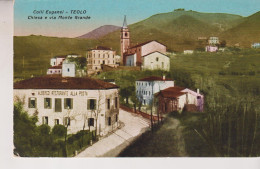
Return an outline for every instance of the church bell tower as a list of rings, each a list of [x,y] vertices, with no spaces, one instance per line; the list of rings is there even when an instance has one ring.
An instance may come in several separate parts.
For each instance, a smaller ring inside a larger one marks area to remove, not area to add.
[[[130,32],[129,32],[126,20],[126,16],[124,16],[124,20],[123,25],[121,29],[121,38],[120,36],[121,43],[120,41],[121,45],[121,65],[125,65],[125,59],[124,54],[130,46]]]

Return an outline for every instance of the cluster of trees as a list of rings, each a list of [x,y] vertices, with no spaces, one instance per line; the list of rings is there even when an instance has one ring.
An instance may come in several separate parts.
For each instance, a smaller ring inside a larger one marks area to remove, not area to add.
[[[75,58],[71,57],[67,59],[71,62],[75,62],[77,69],[85,69],[86,65],[86,57],[77,57]]]
[[[72,156],[75,150],[79,150],[90,143],[90,139],[91,141],[93,136],[94,137],[92,132],[86,131],[81,131],[73,135],[67,135],[67,126],[59,125],[55,125],[52,129],[47,125],[45,124],[38,126],[36,124],[38,120],[37,116],[29,116],[27,112],[23,110],[23,106],[21,102],[19,102],[14,104],[14,154],[24,157],[63,157]]]

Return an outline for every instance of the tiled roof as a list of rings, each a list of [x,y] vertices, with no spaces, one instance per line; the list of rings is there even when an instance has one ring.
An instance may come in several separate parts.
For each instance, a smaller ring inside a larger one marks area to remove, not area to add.
[[[131,46],[130,49],[133,48],[134,48],[146,45],[147,44],[154,41],[161,44],[161,45],[165,46],[165,45],[155,40],[149,40],[151,41],[147,41],[134,46]]]
[[[107,47],[102,46],[98,46],[94,49],[90,49],[93,50],[113,50]]]
[[[154,95],[157,95],[155,96],[162,95],[162,97],[167,98],[176,98],[180,96],[185,94],[186,93],[181,91],[185,89],[185,88],[177,86],[173,86],[175,87],[170,87],[166,89],[162,90]]]
[[[66,77],[51,76],[41,76],[43,77],[38,77],[32,78],[17,82],[14,85],[14,89],[86,89],[93,90],[104,89],[108,89],[119,88],[118,86],[111,83],[105,82],[101,80],[89,78]]]
[[[50,67],[47,69],[62,69],[62,65],[60,63],[60,65]]]
[[[163,80],[163,77],[151,76],[150,77],[146,77],[138,80],[136,81],[173,81],[172,79],[166,78],[164,79],[166,80]]]

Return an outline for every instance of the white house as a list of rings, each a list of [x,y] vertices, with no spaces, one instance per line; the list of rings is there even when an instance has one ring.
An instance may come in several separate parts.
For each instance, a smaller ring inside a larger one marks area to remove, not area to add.
[[[143,78],[136,81],[136,94],[138,98],[139,101],[142,102],[143,105],[151,105],[154,97],[154,94],[166,88],[175,86],[174,85],[174,81],[172,79],[168,79],[164,77],[166,76],[161,77],[152,76],[144,78]]]
[[[92,49],[87,52],[87,70],[88,74],[92,74],[100,71],[102,67],[101,66],[102,64],[107,65],[111,67],[115,67],[119,66],[116,63],[116,56],[115,58],[116,51],[115,51],[110,48],[101,46],[98,46],[94,49]]]
[[[37,116],[39,120],[36,125],[47,124],[52,127],[56,124],[68,125],[68,133],[74,133],[81,130],[85,124],[85,129],[95,130],[97,126],[97,133],[100,135],[104,135],[118,127],[119,103],[119,97],[118,93],[119,87],[113,84],[105,82],[100,80],[88,78],[62,77],[45,76],[43,77],[37,77],[17,82],[14,85],[14,102],[21,101],[28,114]]]
[[[60,65],[56,66],[53,66],[49,68],[48,67],[47,74],[47,75],[54,74],[62,74],[62,66]]]
[[[66,61],[63,61],[62,68],[62,76],[65,77],[75,77],[76,75],[76,66],[74,62],[69,62],[68,60],[64,60]]]
[[[184,50],[184,54],[193,54],[195,52],[192,50]]]
[[[143,60],[142,69],[145,70],[149,69],[150,70],[154,70],[158,69],[168,71],[170,70],[170,58],[166,55],[162,53],[156,51],[154,52],[153,52],[144,56],[143,55]]]
[[[70,54],[66,56],[68,57],[66,58],[76,58],[80,56],[77,54]]]
[[[219,44],[219,38],[217,37],[209,37],[208,42],[209,45],[215,45]]]
[[[56,56],[52,58],[51,57],[50,64],[52,66],[56,66],[61,65],[64,60],[65,60],[67,56],[66,55],[62,55],[60,56]]]

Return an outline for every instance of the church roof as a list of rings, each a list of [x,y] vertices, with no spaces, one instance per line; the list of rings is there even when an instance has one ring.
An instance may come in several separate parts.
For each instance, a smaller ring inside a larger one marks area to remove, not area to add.
[[[134,48],[146,45],[147,44],[154,41],[164,46],[165,46],[165,45],[155,40],[151,40],[149,41],[148,41],[138,44],[134,46],[131,46],[130,49],[133,48]]]
[[[94,49],[89,49],[92,50],[111,50],[113,49],[106,47],[102,46],[98,46]]]
[[[154,53],[160,53],[160,54],[165,56],[168,57],[170,57],[158,51],[153,51],[155,52],[152,52],[148,54],[143,56],[144,57],[145,57]]]
[[[128,28],[126,18],[126,14],[124,17],[123,28]]]

